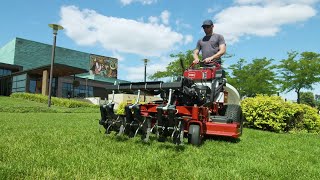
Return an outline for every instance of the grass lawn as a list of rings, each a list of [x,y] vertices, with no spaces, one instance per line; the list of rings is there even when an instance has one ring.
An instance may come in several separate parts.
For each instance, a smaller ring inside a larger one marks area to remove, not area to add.
[[[236,143],[214,139],[207,139],[201,147],[195,147],[190,145],[176,146],[168,142],[160,143],[153,139],[148,145],[143,143],[138,139],[116,138],[113,134],[107,137],[99,132],[98,125],[99,113],[52,113],[48,112],[32,113],[16,113],[0,112],[0,179],[137,179],[320,179],[320,146],[319,135],[305,134],[279,134],[248,129],[244,129],[240,142]]]

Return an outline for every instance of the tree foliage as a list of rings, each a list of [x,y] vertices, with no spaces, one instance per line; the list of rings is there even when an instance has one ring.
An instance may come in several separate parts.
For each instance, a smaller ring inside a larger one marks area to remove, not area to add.
[[[310,105],[308,106],[315,107],[316,105],[316,101],[314,97],[314,94],[311,92],[300,92],[300,103],[303,104]]]
[[[281,90],[287,92],[294,90],[297,94],[297,102],[300,103],[300,93],[302,89],[308,89],[312,90],[314,84],[320,82],[320,54],[312,52],[303,52],[299,55],[300,54],[294,51],[288,53],[288,58],[281,60],[281,64],[278,67],[280,70]]]
[[[253,59],[252,63],[246,64],[246,61],[244,59],[240,59],[237,63],[230,66],[231,71],[232,69],[231,77],[228,78],[228,82],[236,88],[239,92],[241,97],[253,97],[259,94],[263,94],[270,95],[278,93],[276,88],[277,82],[276,75],[274,71],[276,66],[272,65],[272,59],[263,58],[261,59]]]

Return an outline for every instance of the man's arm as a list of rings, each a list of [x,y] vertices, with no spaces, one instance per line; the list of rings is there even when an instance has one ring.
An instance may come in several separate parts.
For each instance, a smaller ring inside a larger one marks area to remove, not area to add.
[[[204,61],[208,63],[220,58],[221,56],[225,54],[226,50],[226,45],[224,44],[220,44],[219,47],[219,51],[215,54],[212,56],[205,59]]]
[[[193,52],[193,56],[194,60],[193,63],[195,64],[199,63],[199,51],[200,53],[199,49],[195,49]]]
[[[193,55],[194,61],[193,62],[194,64],[198,64],[199,62],[199,55],[201,48],[200,44],[200,40],[198,40],[196,46],[195,50],[193,51]]]
[[[226,50],[226,45],[225,44],[221,44],[220,46],[219,44],[219,51],[215,54],[212,56],[212,60],[218,59],[223,55],[225,54]]]

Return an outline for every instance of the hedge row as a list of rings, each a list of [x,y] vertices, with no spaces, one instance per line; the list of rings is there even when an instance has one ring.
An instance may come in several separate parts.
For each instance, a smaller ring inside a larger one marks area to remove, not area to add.
[[[253,98],[248,98],[244,99],[241,103],[243,114],[245,121],[245,127],[253,128],[277,132],[301,131],[305,131],[313,133],[320,133],[320,117],[316,109],[304,104],[298,104],[284,101],[281,97],[275,96],[269,96],[259,95]]]
[[[96,105],[85,102],[78,101],[76,100],[59,98],[55,97],[52,97],[51,100],[51,104],[54,105],[58,106],[71,108],[82,107],[97,107]],[[19,98],[37,102],[44,103],[48,103],[48,97],[40,94],[22,93],[14,93],[10,95],[13,98]]]

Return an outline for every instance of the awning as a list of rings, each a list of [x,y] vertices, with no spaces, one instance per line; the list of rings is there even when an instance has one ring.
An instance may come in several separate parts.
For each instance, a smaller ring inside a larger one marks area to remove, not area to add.
[[[77,74],[86,73],[88,72],[88,70],[75,67],[69,66],[68,65],[55,63],[53,67],[53,77],[57,77],[68,76]],[[11,74],[14,75],[24,74],[26,73],[30,75],[38,75],[42,76],[44,70],[48,70],[50,72],[51,65],[45,65],[47,66],[42,66],[40,67],[27,70],[14,73]]]
[[[0,63],[0,67],[2,68],[12,70],[10,71],[14,72],[22,70],[22,66],[15,65],[3,63]]]

